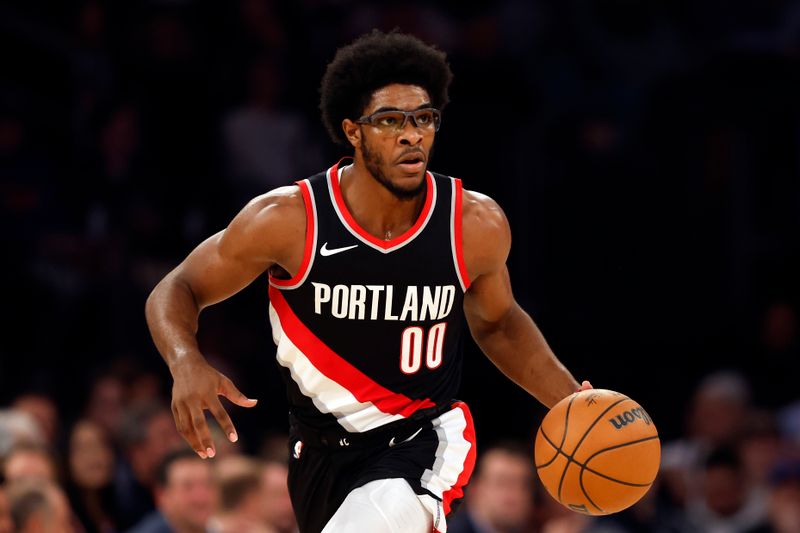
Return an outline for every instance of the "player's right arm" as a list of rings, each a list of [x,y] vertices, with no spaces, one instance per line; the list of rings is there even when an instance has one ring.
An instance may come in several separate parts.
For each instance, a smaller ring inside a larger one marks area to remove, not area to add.
[[[228,378],[209,365],[199,349],[196,337],[199,314],[205,307],[226,299],[250,284],[254,279],[271,267],[278,266],[291,273],[296,272],[301,262],[305,237],[305,212],[299,186],[280,188],[252,200],[231,222],[227,228],[208,238],[198,246],[154,288],[147,301],[145,311],[148,325],[155,344],[168,366],[173,378],[172,409],[179,432],[201,457],[213,456],[215,450],[203,411],[210,410],[232,442],[238,439],[234,426],[218,397],[222,394],[238,406],[251,407],[257,403],[241,393]]]

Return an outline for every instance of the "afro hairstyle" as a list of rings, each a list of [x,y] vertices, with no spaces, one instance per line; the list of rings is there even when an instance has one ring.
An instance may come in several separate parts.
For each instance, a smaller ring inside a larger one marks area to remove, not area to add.
[[[332,139],[341,145],[350,146],[340,124],[345,119],[357,120],[361,115],[375,91],[390,84],[397,83],[421,86],[428,92],[433,106],[441,110],[448,102],[448,88],[452,79],[452,73],[446,59],[445,53],[413,36],[394,30],[388,33],[374,30],[338,50],[332,62],[328,64],[320,89],[320,108],[323,121]]]

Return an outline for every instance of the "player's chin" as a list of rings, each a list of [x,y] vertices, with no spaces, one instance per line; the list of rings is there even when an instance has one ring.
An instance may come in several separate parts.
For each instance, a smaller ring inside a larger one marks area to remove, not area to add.
[[[424,180],[425,176],[424,171],[419,174],[412,174],[400,173],[395,175],[392,180],[394,188],[399,191],[402,191],[409,194],[419,193],[424,185]]]

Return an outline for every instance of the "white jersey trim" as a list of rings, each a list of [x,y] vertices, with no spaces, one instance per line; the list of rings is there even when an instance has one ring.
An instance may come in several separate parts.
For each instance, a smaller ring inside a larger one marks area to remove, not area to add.
[[[371,402],[361,402],[347,389],[318,370],[303,352],[293,344],[291,340],[283,331],[278,314],[270,302],[269,313],[273,336],[277,348],[277,359],[279,364],[289,370],[292,378],[302,393],[311,400],[320,412],[333,414],[341,426],[350,432],[364,432],[405,417],[399,414],[391,415],[380,410]]]
[[[472,445],[464,436],[464,431],[467,427],[467,420],[461,408],[455,408],[432,420],[433,427],[439,438],[439,445],[436,451],[436,458],[432,469],[426,469],[422,477],[421,485],[439,498],[443,498],[444,494],[456,484],[463,469]]]
[[[450,177],[451,183],[451,199],[450,222],[450,237],[452,258],[455,272],[463,292],[467,292],[467,287],[463,279],[460,271],[457,253],[456,233],[455,228],[456,206],[456,198],[457,190],[455,178]]]
[[[292,290],[301,287],[307,278],[312,269],[316,254],[319,226],[319,221],[317,213],[316,202],[313,189],[309,180],[305,179],[301,182],[304,182],[307,188],[311,202],[311,207],[313,219],[310,223],[313,223],[313,231],[311,255],[302,278],[292,285],[281,285],[274,283],[270,276],[269,284],[279,290]]]

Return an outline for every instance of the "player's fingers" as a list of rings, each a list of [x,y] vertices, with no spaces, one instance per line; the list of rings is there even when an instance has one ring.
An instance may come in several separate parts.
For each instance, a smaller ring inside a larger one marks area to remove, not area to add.
[[[233,423],[228,414],[217,398],[209,406],[209,410],[216,419],[225,434],[231,442],[235,442],[239,439]]]
[[[235,404],[244,407],[253,407],[257,404],[257,399],[250,399],[240,392],[230,379],[223,376],[220,393]]]
[[[195,449],[202,458],[207,458],[203,456],[214,457],[215,453],[215,449],[208,425],[202,408],[190,408],[190,419],[195,437],[200,447]]]
[[[188,407],[175,406],[174,410],[179,416],[175,419],[180,421],[178,427],[179,432],[193,450],[203,459],[207,458],[207,454],[198,437],[191,422],[191,415]]]
[[[584,380],[582,383],[580,389],[579,387],[579,391],[588,390],[594,388],[588,380]]]

